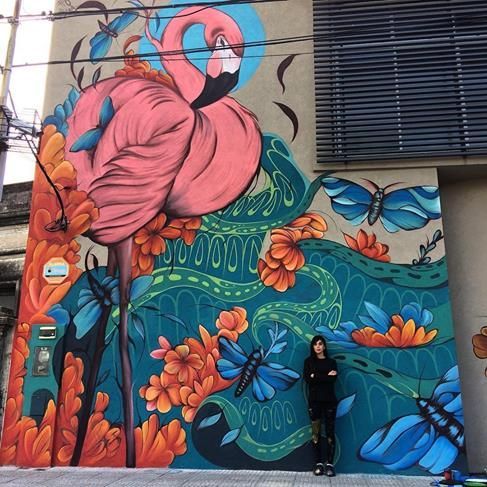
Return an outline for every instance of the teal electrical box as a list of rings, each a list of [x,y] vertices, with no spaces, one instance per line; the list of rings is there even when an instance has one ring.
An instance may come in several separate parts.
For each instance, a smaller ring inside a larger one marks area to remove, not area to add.
[[[41,421],[48,403],[52,398],[56,403],[58,395],[59,387],[61,378],[55,375],[57,370],[60,375],[62,368],[59,363],[56,368],[54,363],[56,351],[56,360],[62,360],[63,353],[58,350],[62,346],[65,330],[65,326],[56,324],[32,324],[32,334],[29,344],[30,353],[26,363],[26,374],[24,382],[24,390],[23,415],[32,417],[37,421]]]

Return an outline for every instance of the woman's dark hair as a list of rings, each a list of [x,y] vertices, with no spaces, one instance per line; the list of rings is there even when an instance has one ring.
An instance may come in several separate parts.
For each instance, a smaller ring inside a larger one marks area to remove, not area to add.
[[[325,338],[321,335],[317,335],[312,338],[312,339],[310,343],[310,357],[315,358],[316,358],[316,355],[313,348],[316,343],[320,341],[323,343],[324,347],[324,351],[325,357],[327,354],[327,346]]]

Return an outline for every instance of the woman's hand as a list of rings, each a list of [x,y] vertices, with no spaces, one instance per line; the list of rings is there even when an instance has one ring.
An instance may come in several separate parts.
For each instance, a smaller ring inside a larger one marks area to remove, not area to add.
[[[331,376],[335,376],[337,375],[337,371],[335,370],[333,370],[329,372],[328,375]]]

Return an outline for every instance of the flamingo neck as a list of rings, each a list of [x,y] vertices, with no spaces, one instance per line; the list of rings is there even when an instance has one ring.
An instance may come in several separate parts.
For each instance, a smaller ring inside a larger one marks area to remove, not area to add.
[[[161,45],[163,52],[170,51],[176,51],[181,52],[183,49],[183,38],[187,30],[192,26],[198,24],[203,24],[206,30],[221,29],[229,18],[226,14],[214,9],[209,9],[201,10],[201,7],[191,7],[183,10],[175,17],[170,21],[165,29],[161,39]],[[189,103],[193,102],[202,91],[205,83],[205,77],[188,59],[184,54],[184,60],[181,60],[181,53],[178,54],[161,56],[161,60],[165,70],[172,78],[183,98]]]

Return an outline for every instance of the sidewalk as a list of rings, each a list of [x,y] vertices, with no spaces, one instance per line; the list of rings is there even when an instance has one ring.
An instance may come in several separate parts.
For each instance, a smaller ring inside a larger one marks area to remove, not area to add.
[[[385,475],[339,475],[334,478],[316,477],[311,473],[302,473],[274,471],[258,471],[240,470],[236,471],[222,470],[188,470],[166,469],[137,469],[81,468],[56,467],[48,469],[20,469],[16,467],[0,467],[0,486],[5,487],[101,487],[105,486],[116,487],[168,486],[177,487],[295,487],[322,486],[361,487],[427,487],[434,478],[430,477],[413,477]]]

